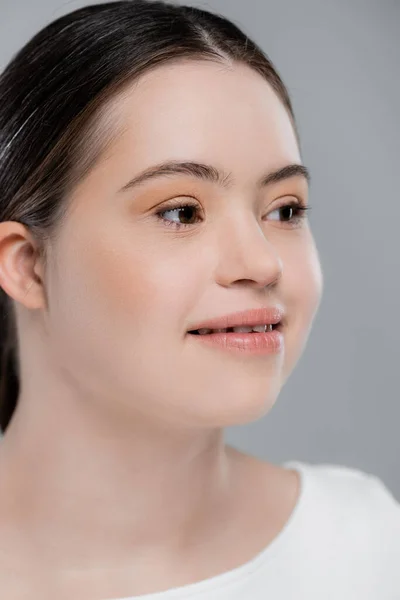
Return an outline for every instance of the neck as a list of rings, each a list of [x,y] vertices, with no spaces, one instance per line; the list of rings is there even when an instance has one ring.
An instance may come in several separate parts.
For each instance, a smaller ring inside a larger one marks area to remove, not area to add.
[[[232,464],[235,451],[224,445],[222,430],[198,429],[184,432],[138,422],[134,429],[108,422],[88,407],[74,410],[55,399],[46,402],[46,410],[34,411],[28,407],[38,404],[20,397],[16,412],[1,443],[0,452],[1,491],[0,513],[15,522],[38,547],[49,548],[52,555],[42,556],[46,563],[64,569],[110,567],[132,562],[132,558],[159,555],[183,555],[191,546],[208,537],[223,520],[229,498],[232,494]]]

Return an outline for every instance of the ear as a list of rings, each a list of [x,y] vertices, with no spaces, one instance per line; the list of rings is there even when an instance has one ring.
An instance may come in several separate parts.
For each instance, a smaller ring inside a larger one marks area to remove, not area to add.
[[[0,287],[13,299],[29,309],[44,307],[45,297],[43,285],[44,277],[44,266],[40,257],[39,248],[37,243],[27,227],[17,221],[8,221],[0,223]]]

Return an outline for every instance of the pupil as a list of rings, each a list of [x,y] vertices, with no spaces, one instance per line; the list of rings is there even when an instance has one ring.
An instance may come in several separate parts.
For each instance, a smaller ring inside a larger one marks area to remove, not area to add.
[[[289,207],[284,207],[281,209],[284,214],[286,212],[284,211],[289,211],[289,215],[288,215],[287,219],[284,218],[284,220],[288,220],[292,217],[292,214],[293,208],[288,206]]]
[[[179,209],[181,217],[183,212],[183,218],[188,219],[189,221],[191,220],[190,215],[188,218],[187,213],[193,213],[194,216],[194,208],[189,206],[185,207],[183,207]],[[188,223],[191,224],[193,223]]]

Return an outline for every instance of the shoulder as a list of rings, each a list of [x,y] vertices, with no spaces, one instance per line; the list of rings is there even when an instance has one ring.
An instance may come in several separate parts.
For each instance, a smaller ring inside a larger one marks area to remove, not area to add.
[[[304,488],[305,504],[314,516],[315,521],[323,532],[329,531],[332,537],[343,540],[362,555],[365,551],[371,555],[375,552],[387,553],[387,559],[400,558],[400,503],[386,484],[376,475],[356,468],[326,463],[315,464],[296,461],[290,463],[302,473]]]
[[[296,548],[298,555],[315,566],[321,579],[346,587],[351,584],[357,592],[353,597],[392,599],[400,598],[400,503],[386,484],[377,476],[359,469],[335,464],[315,464],[296,461],[291,461],[286,467],[297,469],[301,475],[303,486],[297,517],[298,531]]]
[[[299,467],[312,482],[316,489],[329,500],[338,504],[344,504],[349,511],[356,506],[358,510],[377,511],[386,510],[395,518],[399,518],[400,512],[400,503],[386,484],[378,476],[360,469],[336,464],[324,463],[315,464],[298,462]]]

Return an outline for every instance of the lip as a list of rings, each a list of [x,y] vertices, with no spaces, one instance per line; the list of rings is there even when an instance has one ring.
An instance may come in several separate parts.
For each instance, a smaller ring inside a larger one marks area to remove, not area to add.
[[[277,355],[282,353],[284,349],[284,335],[279,326],[270,332],[250,333],[215,333],[204,335],[190,335],[194,342],[209,346],[219,350],[228,351],[242,356],[247,355]]]
[[[203,328],[212,329],[221,329],[244,326],[270,324],[275,325],[281,322],[284,317],[284,310],[279,306],[278,305],[270,307],[255,308],[243,311],[233,313],[219,317],[212,318],[197,324],[193,324],[188,331],[198,330]]]

